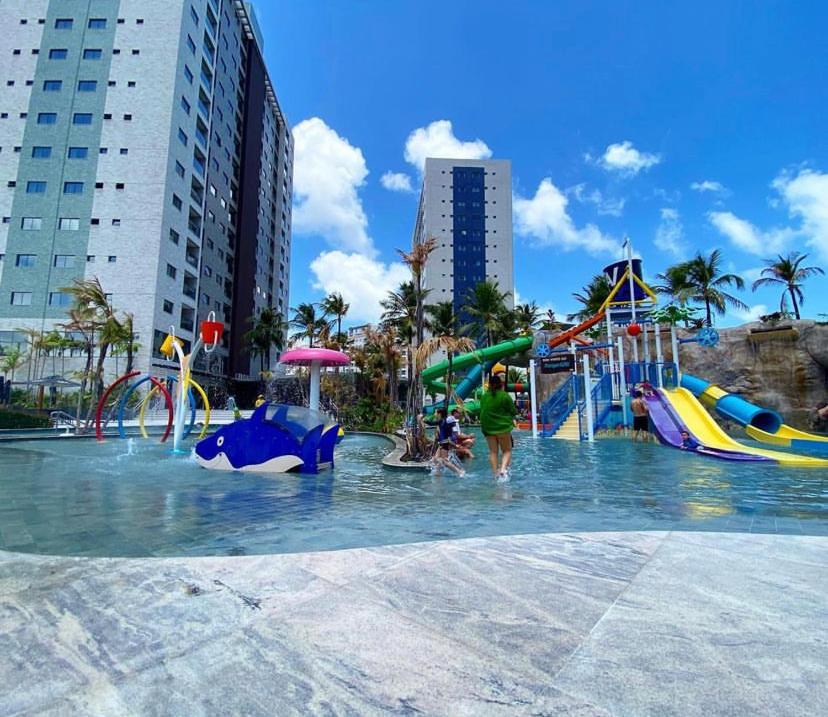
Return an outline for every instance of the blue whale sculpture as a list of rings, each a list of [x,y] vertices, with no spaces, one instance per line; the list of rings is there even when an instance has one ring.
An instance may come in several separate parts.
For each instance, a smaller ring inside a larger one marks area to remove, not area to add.
[[[315,474],[321,469],[333,466],[333,456],[339,425],[328,421],[324,415],[303,407],[269,403],[265,403],[254,411],[249,419],[236,421],[221,428],[195,445],[196,462],[207,469],[264,473],[281,473],[292,471]]]

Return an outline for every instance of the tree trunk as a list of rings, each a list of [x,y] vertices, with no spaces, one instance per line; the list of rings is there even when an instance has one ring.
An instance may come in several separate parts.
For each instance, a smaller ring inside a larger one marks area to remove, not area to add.
[[[83,406],[83,398],[89,377],[91,373],[93,362],[93,346],[87,341],[86,352],[87,356],[86,363],[80,386],[78,392],[78,397],[76,409],[76,434],[80,435],[81,429],[80,423]]]
[[[706,323],[707,327],[712,326],[712,320],[711,309],[709,299],[705,299],[706,313]]]
[[[799,308],[796,297],[793,287],[789,287],[789,292],[792,299],[795,317],[798,320],[800,320],[800,313]]]

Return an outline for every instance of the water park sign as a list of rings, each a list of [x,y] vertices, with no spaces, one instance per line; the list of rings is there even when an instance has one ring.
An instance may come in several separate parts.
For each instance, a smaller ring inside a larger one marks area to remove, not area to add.
[[[571,352],[566,352],[540,359],[541,374],[549,374],[574,371],[575,365],[575,357]]]

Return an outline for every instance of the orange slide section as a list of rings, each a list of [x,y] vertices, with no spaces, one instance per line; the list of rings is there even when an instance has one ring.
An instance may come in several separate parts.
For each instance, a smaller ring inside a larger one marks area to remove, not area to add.
[[[605,314],[601,312],[586,321],[576,326],[571,328],[556,336],[548,342],[548,347],[553,348],[566,343],[580,334],[588,330],[597,324],[605,318]]]

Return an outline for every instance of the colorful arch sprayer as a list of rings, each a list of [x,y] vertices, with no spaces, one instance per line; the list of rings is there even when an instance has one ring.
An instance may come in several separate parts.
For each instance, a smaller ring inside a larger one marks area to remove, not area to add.
[[[149,437],[145,425],[145,414],[152,397],[158,394],[163,396],[168,413],[168,421],[160,442],[165,442],[172,430],[174,452],[183,452],[182,441],[189,436],[195,425],[196,417],[196,399],[193,391],[200,396],[205,410],[205,420],[198,437],[203,439],[210,425],[210,404],[205,391],[192,377],[190,366],[200,350],[211,353],[215,350],[223,334],[223,324],[215,320],[214,312],[210,312],[207,320],[201,323],[200,334],[189,354],[184,354],[181,340],[175,337],[173,326],[159,350],[170,359],[177,356],[179,365],[178,375],[163,378],[147,375],[141,376],[140,372],[136,371],[123,375],[110,385],[102,396],[97,406],[95,419],[96,437],[100,442],[104,439],[102,421],[104,406],[114,390],[124,384],[129,384],[119,399],[117,409],[118,432],[121,438],[127,437],[123,424],[124,412],[131,396],[142,385],[149,382],[152,387],[141,401],[139,412],[139,427],[144,438]],[[170,391],[168,385],[175,386],[174,397]],[[128,383],[137,378],[134,383]]]
[[[501,359],[521,354],[531,356],[528,385],[507,385],[507,390],[530,391],[534,420],[529,424],[534,435],[592,441],[595,430],[629,424],[631,392],[638,386],[645,385],[651,429],[663,445],[693,452],[698,455],[722,460],[759,462],[790,466],[828,468],[828,437],[808,433],[785,425],[781,416],[774,410],[763,408],[702,379],[680,372],[679,346],[691,342],[712,350],[718,345],[719,335],[711,326],[700,329],[692,338],[679,339],[674,319],[657,310],[658,297],[643,280],[641,259],[634,259],[630,241],[626,242],[627,258],[603,269],[613,288],[596,314],[582,323],[549,338],[545,336],[529,334],[452,358],[451,370],[467,373],[449,389],[445,384],[448,360],[436,363],[421,373],[425,391],[443,398],[424,409],[427,415],[448,402],[460,404],[473,415],[478,409],[484,375]],[[567,353],[572,375],[536,409],[534,361],[562,360]],[[809,455],[757,447],[735,440],[715,420],[712,413],[743,427],[749,438],[779,448],[807,451]],[[601,345],[584,340],[581,335],[604,322],[608,341]],[[662,332],[659,322],[670,323],[671,360],[666,360],[662,352]]]

